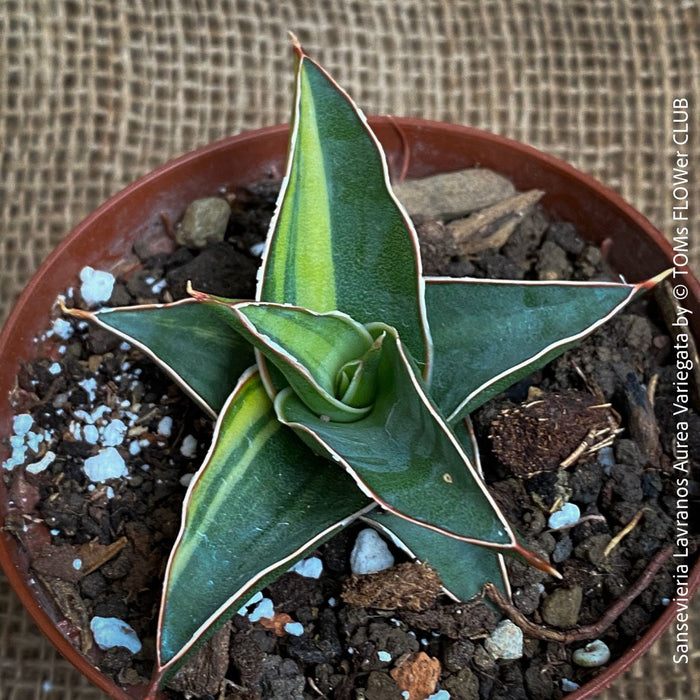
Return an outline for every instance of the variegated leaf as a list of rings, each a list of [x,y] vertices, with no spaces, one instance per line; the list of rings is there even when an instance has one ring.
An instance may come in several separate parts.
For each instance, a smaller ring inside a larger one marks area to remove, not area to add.
[[[297,44],[298,63],[289,160],[276,214],[270,229],[257,296],[260,301],[294,304],[317,312],[342,311],[361,323],[381,321],[396,327],[415,360],[427,373],[430,347],[425,316],[418,241],[412,223],[392,193],[383,151],[361,112],[350,98],[319,65],[310,59]]]
[[[371,506],[346,475],[311,454],[292,432],[278,422],[256,369],[244,374],[219,417],[212,445],[203,465],[192,480],[184,502],[182,526],[167,566],[158,632],[159,677],[181,661],[191,648],[212,633],[217,622],[230,616],[258,590]]]
[[[90,321],[113,332],[145,352],[206,410],[213,416],[217,415],[243,372],[254,363],[254,353],[249,343],[236,332],[210,306],[188,299],[169,304],[115,308],[92,312],[73,309],[67,311],[73,315]]]
[[[451,425],[521,378],[541,367],[576,344],[617,313],[636,296],[659,281],[660,277],[635,285],[598,282],[517,282],[494,280],[431,278],[426,279],[426,301],[435,354],[431,383],[431,394]]]

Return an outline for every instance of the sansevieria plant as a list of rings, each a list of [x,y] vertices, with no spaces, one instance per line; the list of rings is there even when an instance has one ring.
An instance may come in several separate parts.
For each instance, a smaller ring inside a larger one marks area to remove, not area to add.
[[[422,277],[416,231],[391,189],[383,150],[357,106],[296,42],[296,87],[287,170],[267,239],[255,300],[229,300],[190,290],[191,298],[173,304],[72,312],[109,329],[150,354],[217,421],[211,448],[186,492],[180,532],[167,565],[158,629],[158,662],[148,697],[227,619],[257,592],[341,529],[360,518],[390,536],[411,555],[435,567],[449,596],[468,600],[488,581],[508,592],[502,554],[515,555],[557,577],[557,571],[519,541],[484,484],[464,418],[485,401],[578,342],[659,279],[639,284],[551,282],[514,282]]]

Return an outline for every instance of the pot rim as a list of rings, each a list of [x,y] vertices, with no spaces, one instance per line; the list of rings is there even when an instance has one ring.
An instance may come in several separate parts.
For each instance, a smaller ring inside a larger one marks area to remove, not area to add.
[[[136,192],[171,173],[235,145],[240,146],[249,143],[253,149],[260,138],[272,136],[282,138],[288,134],[289,124],[279,124],[220,139],[172,159],[131,183],[113,195],[78,224],[55,248],[36,271],[13,307],[0,334],[0,357],[7,357],[8,337],[21,327],[20,320],[30,299],[34,297],[45,273],[59,262],[69,247],[87,231],[107,212],[123,206]],[[615,191],[565,161],[523,143],[476,128],[449,123],[415,118],[399,118],[381,116],[368,118],[372,127],[399,131],[405,129],[420,132],[434,131],[468,137],[499,148],[505,148],[544,165],[561,176],[607,200],[647,236],[670,259],[674,258],[671,244],[650,222]],[[87,660],[64,636],[37,599],[37,590],[17,568],[14,555],[8,547],[17,547],[11,535],[2,532],[0,538],[0,563],[22,603],[43,633],[66,659],[93,683],[117,700],[132,700],[132,695],[122,690]],[[680,610],[681,602],[674,598],[643,636],[618,659],[579,689],[565,696],[570,700],[593,697],[607,687],[645,652],[669,626]],[[684,280],[696,304],[700,304],[700,283],[688,267]],[[689,600],[700,585],[700,561],[695,562],[689,580]],[[0,496],[5,496],[5,487],[0,479]]]

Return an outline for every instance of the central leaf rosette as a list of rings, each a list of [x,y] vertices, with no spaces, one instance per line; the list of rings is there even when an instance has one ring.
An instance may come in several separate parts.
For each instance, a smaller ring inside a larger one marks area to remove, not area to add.
[[[399,340],[397,330],[383,323],[360,324],[348,315],[337,311],[319,314],[300,307],[258,302],[231,303],[209,297],[222,317],[251,343],[263,355],[259,359],[260,370],[268,377],[268,385],[274,385],[272,392],[278,395],[278,406],[295,398],[323,422],[351,423],[366,417],[371,411],[377,396],[383,348],[388,334]]]
[[[200,301],[208,304],[258,350],[258,367],[274,399],[274,409],[278,420],[291,429],[316,452],[347,470],[362,491],[387,510],[414,523],[467,542],[487,543],[498,548],[514,548],[515,537],[493,502],[452,430],[431,398],[417,366],[394,327],[380,322],[360,324],[342,311],[319,313],[297,306],[263,302],[232,302],[194,293]]]

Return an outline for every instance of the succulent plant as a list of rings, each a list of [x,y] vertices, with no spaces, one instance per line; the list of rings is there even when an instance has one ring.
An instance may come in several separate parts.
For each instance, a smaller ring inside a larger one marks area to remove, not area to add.
[[[287,170],[268,236],[255,301],[229,300],[191,290],[191,298],[173,304],[73,312],[115,332],[153,357],[216,421],[212,444],[184,499],[181,529],[168,563],[158,626],[158,664],[150,693],[258,591],[347,525],[360,518],[385,533],[414,557],[435,567],[449,596],[462,600],[472,597],[488,581],[508,592],[502,554],[516,555],[556,576],[556,570],[522,544],[489,493],[481,474],[476,449],[463,419],[479,405],[572,346],[654,283],[513,282],[422,277],[418,241],[412,222],[392,191],[383,150],[360,111],[330,76],[296,44],[296,87]]]

